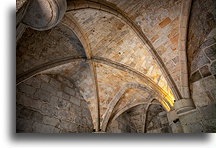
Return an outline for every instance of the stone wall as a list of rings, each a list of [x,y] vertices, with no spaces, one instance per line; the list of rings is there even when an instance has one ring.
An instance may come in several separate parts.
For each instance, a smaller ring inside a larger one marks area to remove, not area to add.
[[[190,86],[192,98],[196,106],[196,107],[200,107],[215,103],[215,65],[216,54],[215,43],[216,45],[215,36],[215,0],[209,0],[208,1],[202,0],[194,0],[192,4],[191,13],[189,24],[188,39],[188,57],[190,77]]]
[[[169,128],[168,120],[166,116],[166,113],[161,105],[155,104],[151,104],[153,105],[150,105],[147,111],[146,123],[145,132],[150,133],[170,133],[171,131],[170,126]]]
[[[126,132],[135,133],[170,133],[172,132],[169,126],[167,117],[165,112],[161,105],[157,104],[154,104],[150,105],[148,109],[147,108],[147,104],[140,104],[142,105],[138,105],[127,110],[109,124],[108,125],[107,132],[122,133],[128,133]],[[146,108],[148,110],[146,114]]]
[[[121,115],[108,126],[107,131],[109,133],[136,133],[136,128],[132,121],[131,120],[131,116],[126,112]]]
[[[22,83],[17,86],[17,105],[16,109],[17,117],[16,126],[17,132],[25,132],[32,133],[30,132],[43,133],[65,133],[72,132],[87,133],[93,131],[93,125],[91,115],[86,102],[81,95],[78,88],[74,84],[73,82],[59,75],[47,75],[38,75],[31,78]]]
[[[187,53],[188,57],[189,75],[189,80],[191,96],[194,102],[196,109],[190,111],[186,113],[178,115],[184,132],[189,133],[212,132],[216,132],[215,126],[216,122],[215,115],[215,89],[216,91],[215,82],[215,57],[216,53],[215,44],[216,44],[215,37],[215,0],[193,0],[191,10],[188,29]]]

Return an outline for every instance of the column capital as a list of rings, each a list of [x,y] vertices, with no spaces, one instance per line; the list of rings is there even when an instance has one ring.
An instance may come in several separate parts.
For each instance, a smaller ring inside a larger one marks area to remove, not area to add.
[[[174,102],[174,107],[176,111],[176,112],[178,115],[189,111],[195,109],[195,106],[192,99],[187,98],[183,98],[183,99],[178,100]]]

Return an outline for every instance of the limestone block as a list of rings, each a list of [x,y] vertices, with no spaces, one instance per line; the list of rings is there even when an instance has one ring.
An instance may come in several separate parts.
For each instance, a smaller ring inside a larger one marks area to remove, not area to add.
[[[194,59],[191,64],[191,71],[193,72],[199,68],[205,65],[210,63],[210,62],[203,52],[201,50],[194,58]]]
[[[70,96],[70,102],[78,106],[80,106],[80,99],[73,96]]]
[[[202,77],[198,69],[197,71],[192,74],[190,78],[191,83],[195,82],[201,79]]]
[[[208,39],[202,43],[200,47],[201,49],[205,49],[205,48],[210,46],[211,45],[215,44],[215,40],[213,38],[209,38],[211,39]]]
[[[71,123],[72,122],[63,121],[61,122],[60,123],[60,127],[66,132],[77,132],[77,124]]]
[[[21,92],[23,92],[29,95],[33,95],[35,93],[36,89],[34,87],[27,85],[23,83],[19,85],[18,86],[18,90]]]
[[[51,85],[48,83],[42,82],[41,85],[41,89],[45,90],[52,94],[55,94],[56,93],[56,89]]]
[[[55,118],[47,116],[44,116],[43,118],[43,122],[44,124],[48,124],[54,126],[56,126],[59,122],[59,120]]]
[[[214,44],[214,45],[209,47],[204,50],[207,56],[210,60],[215,60],[216,58],[215,54],[216,56],[216,44]]]
[[[65,92],[70,95],[75,96],[75,90],[68,87],[65,87],[64,89],[64,93]]]
[[[211,75],[211,73],[208,66],[206,65],[204,66],[201,68],[200,67],[200,71],[203,77],[206,77]]]
[[[37,122],[34,122],[33,127],[32,125],[33,132],[40,133],[53,133],[54,129],[54,127],[49,125],[42,124]]]
[[[57,102],[57,108],[59,109],[63,109],[68,110],[70,106],[69,102],[65,100],[61,99],[60,98]]]
[[[43,118],[43,115],[41,113],[34,111],[33,111],[30,119],[33,121],[40,122],[42,122]]]
[[[34,97],[39,99],[45,102],[49,102],[50,97],[50,93],[41,89],[39,89],[35,92]]]
[[[216,65],[216,61],[214,61],[211,65],[211,72],[214,76],[216,73],[215,74]]]

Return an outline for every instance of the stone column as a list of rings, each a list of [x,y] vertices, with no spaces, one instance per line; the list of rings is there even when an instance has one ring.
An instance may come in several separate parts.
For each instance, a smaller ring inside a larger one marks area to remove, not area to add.
[[[201,128],[203,127],[198,124],[195,123],[199,122],[198,119],[199,115],[192,100],[193,99],[183,99],[176,101],[174,104],[175,110],[178,116],[182,126],[182,128],[185,134],[186,133],[200,132],[204,129]]]
[[[22,20],[22,23],[31,28],[35,30],[37,30],[41,31],[50,29],[55,26],[60,22],[64,15],[66,11],[67,5],[66,0],[31,0],[26,11],[25,15]]]

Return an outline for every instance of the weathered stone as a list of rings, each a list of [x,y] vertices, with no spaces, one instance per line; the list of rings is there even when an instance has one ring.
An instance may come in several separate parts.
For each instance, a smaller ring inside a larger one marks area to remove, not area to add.
[[[59,120],[55,118],[52,117],[52,118],[48,116],[44,116],[43,119],[43,123],[46,124],[50,125],[55,126],[59,123]]]
[[[162,28],[168,25],[171,21],[171,19],[169,17],[165,19],[160,23],[159,22],[159,26]]]
[[[70,97],[70,102],[78,106],[80,106],[80,99],[73,96]]]
[[[56,92],[56,89],[48,83],[42,83],[41,86],[42,89],[47,91],[53,94],[57,93]]]
[[[194,72],[190,78],[191,83],[195,82],[201,79],[202,78],[200,73],[201,72],[197,71],[195,72]]]
[[[43,80],[43,81],[48,82],[50,81],[50,77],[46,75],[39,75],[38,77]]]
[[[200,67],[200,71],[202,75],[202,77],[206,77],[211,75],[211,71],[210,73],[208,66],[206,65],[204,66],[201,68]]]
[[[216,73],[215,74],[216,69],[215,71],[216,67],[216,61],[214,61],[211,65],[211,72],[214,76]]]
[[[200,48],[203,49],[209,46],[214,44],[215,42],[216,41],[212,38],[211,38],[207,40],[201,44]]]
[[[61,87],[61,83],[58,81],[52,78],[51,79],[49,83],[51,84],[51,85],[57,89],[60,89]]]
[[[214,45],[209,47],[205,49],[205,52],[207,56],[209,59],[214,60],[216,59],[216,44]]]
[[[45,103],[45,104],[42,105],[41,108],[42,113],[49,116],[57,116],[58,114],[57,108],[54,107],[50,105]]]
[[[70,95],[75,96],[75,90],[68,87],[65,87],[64,89],[64,93],[65,92]]]
[[[48,102],[49,102],[50,96],[51,94],[48,92],[41,89],[38,89],[35,94],[34,97],[35,97],[43,101]]]
[[[27,94],[32,95],[35,93],[36,89],[34,87],[27,85],[23,83],[19,85],[18,86],[18,90]]]
[[[67,94],[63,92],[62,94],[62,98],[69,101],[70,100],[70,96]]]
[[[60,123],[60,127],[66,132],[77,132],[77,124],[76,124],[69,122],[63,121]]]
[[[200,68],[205,65],[209,63],[210,63],[210,62],[203,52],[201,50],[194,58],[193,62],[192,60],[192,65],[191,66],[192,72],[193,72],[199,68]]]
[[[68,110],[70,106],[70,103],[68,101],[61,99],[60,98],[57,102],[57,107],[61,109],[64,109]]]
[[[54,127],[49,125],[42,124],[37,122],[34,122],[33,127],[32,125],[33,131],[33,132],[38,133],[53,133],[54,129]]]
[[[202,113],[204,118],[207,120],[211,119],[215,119],[216,114],[215,109],[216,109],[216,105],[214,104],[212,104],[208,106],[200,107],[199,109]]]
[[[33,112],[31,116],[31,120],[39,122],[42,122],[43,120],[43,115],[41,113],[34,111]]]
[[[32,132],[32,127],[33,121],[24,119],[17,119],[16,122],[16,129],[21,131],[28,132]]]
[[[27,108],[23,107],[24,108],[20,109],[19,113],[17,110],[16,114],[17,112],[17,118],[20,118],[27,119],[31,118],[32,114],[33,111]]]

